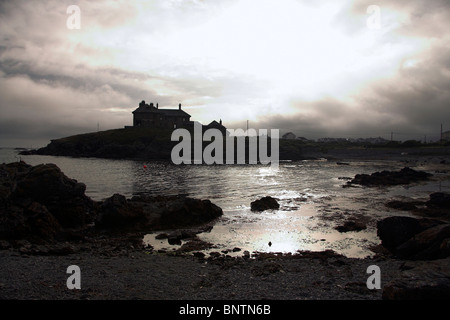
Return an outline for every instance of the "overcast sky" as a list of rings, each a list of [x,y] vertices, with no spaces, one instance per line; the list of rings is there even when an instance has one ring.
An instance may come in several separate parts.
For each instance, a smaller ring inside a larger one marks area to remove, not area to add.
[[[274,128],[308,138],[331,137],[389,137],[394,131],[394,139],[438,139],[442,122],[445,131],[450,128],[450,0],[369,1],[319,0],[223,0],[217,1],[183,0],[125,1],[25,1],[0,1],[0,146],[43,147],[52,139],[85,132],[110,129],[132,124],[132,112],[141,100],[158,103],[160,107],[176,108],[180,102],[193,119],[206,123],[221,119],[228,128],[245,128],[248,119],[251,127],[269,129]],[[66,23],[75,21],[72,11],[66,13],[70,4],[80,7],[80,29],[69,29]]]

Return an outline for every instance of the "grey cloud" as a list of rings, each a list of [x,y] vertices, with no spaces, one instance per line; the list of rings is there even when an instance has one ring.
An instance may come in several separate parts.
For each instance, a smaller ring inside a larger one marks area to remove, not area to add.
[[[387,138],[392,130],[398,139],[421,139],[425,135],[430,139],[438,139],[441,122],[448,130],[450,115],[450,66],[448,57],[450,53],[446,47],[437,46],[424,53],[416,65],[399,70],[398,74],[394,78],[380,80],[355,95],[354,101],[350,103],[329,99],[312,102],[294,101],[293,106],[300,111],[292,116],[279,115],[259,119],[256,125],[262,128],[269,127],[278,128],[311,138],[330,136],[352,137],[357,136],[367,137],[372,136],[382,136]]]
[[[114,107],[131,111],[141,99],[157,102],[162,106],[174,106],[180,103],[208,108],[211,101],[218,104],[224,101],[231,105],[259,99],[264,105],[264,83],[230,74],[211,74],[208,78],[198,76],[197,66],[173,65],[137,72],[107,66],[95,67],[80,62],[79,57],[100,59],[112,55],[107,48],[94,48],[79,42],[73,49],[74,54],[65,56],[57,52],[67,44],[68,31],[65,25],[67,16],[65,9],[74,1],[47,1],[38,3],[20,0],[0,3],[0,136],[6,141],[46,141],[63,136],[96,130],[98,120],[102,129],[120,127],[131,123],[131,114],[127,112],[111,112],[106,109]],[[441,122],[450,127],[446,119],[450,119],[450,58],[448,30],[450,18],[450,4],[447,0],[380,1],[362,0],[353,2],[341,1],[342,9],[334,21],[336,28],[357,36],[366,29],[367,7],[375,3],[383,9],[396,9],[408,14],[408,23],[399,24],[382,38],[382,44],[419,38],[434,38],[427,49],[418,55],[410,57],[416,64],[400,66],[394,76],[363,87],[349,102],[331,98],[322,98],[315,101],[293,100],[291,104],[296,113],[289,115],[276,113],[249,120],[257,128],[276,128],[312,138],[327,136],[386,136],[393,130],[401,138],[419,138],[423,135],[435,136]],[[234,4],[235,0],[205,5],[205,1],[166,1],[147,3],[148,16],[144,17],[143,29],[136,31],[143,34],[161,32],[187,24],[191,25],[209,19],[223,7]],[[92,2],[79,1],[82,12],[82,32],[128,26],[132,18],[139,16],[142,3],[115,2],[113,6],[108,1]],[[232,112],[231,106],[210,112],[214,117],[221,112]],[[173,95],[160,94],[156,85],[169,90]],[[242,121],[228,124],[230,128],[242,126]],[[183,77],[167,76],[172,70]],[[348,75],[353,77],[354,83],[358,85],[358,75]],[[123,34],[118,34],[118,40],[124,39]]]

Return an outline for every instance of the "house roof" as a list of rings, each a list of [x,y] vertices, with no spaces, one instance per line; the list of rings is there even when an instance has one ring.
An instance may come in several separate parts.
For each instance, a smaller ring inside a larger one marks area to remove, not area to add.
[[[159,109],[155,107],[148,105],[143,105],[139,107],[134,111],[131,113],[156,113],[161,114],[165,116],[181,117],[186,116],[190,117],[190,115],[183,110],[177,109]]]
[[[213,120],[213,121],[204,127],[209,128],[215,128],[221,130],[225,129],[227,128],[215,120]]]

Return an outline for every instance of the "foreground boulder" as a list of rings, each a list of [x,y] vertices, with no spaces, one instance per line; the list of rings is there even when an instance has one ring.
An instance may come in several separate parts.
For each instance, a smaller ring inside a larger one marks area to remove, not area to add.
[[[389,217],[382,220],[377,223],[377,234],[381,240],[382,245],[400,258],[416,260],[430,260],[448,257],[450,254],[448,246],[450,241],[450,225],[442,221],[433,219],[425,218],[418,219],[410,217]]]
[[[274,209],[274,210],[279,209],[280,206],[276,199],[273,198],[269,196],[267,196],[260,199],[251,202],[251,211],[255,211],[259,212],[267,210]]]
[[[420,225],[420,220],[411,217],[395,216],[393,217],[389,217],[377,222],[377,235],[381,240],[383,246],[389,249],[394,249],[398,246],[405,242],[425,228]]]
[[[449,256],[448,247],[448,240],[450,240],[450,224],[442,224],[427,229],[417,234],[396,248],[396,254],[402,257],[415,260],[428,260],[442,258]]]
[[[127,199],[122,195],[116,194],[102,202],[96,202],[85,195],[86,186],[64,175],[56,165],[50,164],[31,166],[23,162],[0,165],[0,239],[11,240],[25,240],[35,243],[43,243],[63,241],[70,239],[82,239],[84,232],[96,232],[100,229],[106,230],[125,231],[142,231],[186,227],[204,224],[219,217],[223,214],[223,210],[208,200],[193,199],[183,196],[136,196],[131,199]],[[94,223],[96,228],[91,228]]]
[[[12,163],[0,165],[0,239],[19,239],[26,238],[34,241],[38,239],[45,240],[53,240],[55,236],[65,228],[82,228],[93,221],[95,202],[85,195],[86,185],[69,178],[54,164],[44,164],[36,166],[31,166],[23,162]]]
[[[433,174],[421,171],[417,171],[407,167],[406,167],[398,171],[388,171],[376,172],[370,175],[366,174],[357,174],[352,180],[347,182],[347,186],[354,184],[371,187],[374,186],[389,186],[394,185],[409,184],[413,182],[428,180]]]

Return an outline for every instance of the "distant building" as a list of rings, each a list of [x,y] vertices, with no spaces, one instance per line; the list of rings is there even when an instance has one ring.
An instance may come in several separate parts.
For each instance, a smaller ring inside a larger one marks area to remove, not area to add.
[[[203,129],[204,131],[208,129],[218,129],[224,136],[228,136],[229,134],[229,133],[226,128],[226,127],[222,125],[222,120],[218,120],[220,121],[218,122],[215,120],[209,124],[205,126],[203,126]]]
[[[442,139],[448,141],[450,141],[450,131],[445,131],[447,132],[443,132],[442,135]]]
[[[283,139],[291,140],[296,139],[296,135],[291,132],[289,132],[285,134],[282,136],[282,140]]]
[[[181,104],[179,104],[178,109],[160,109],[157,103],[155,107],[154,103],[146,104],[144,100],[140,102],[140,103],[138,108],[132,112],[133,114],[133,127],[150,127],[174,129],[179,128],[185,128],[189,129],[194,127],[194,122],[190,120],[191,116],[183,110]],[[215,120],[207,125],[203,125],[203,131],[212,128],[220,130],[224,136],[228,133],[226,127],[222,125],[222,119],[218,122]]]
[[[158,105],[157,103],[156,108],[153,103],[147,104],[143,100],[137,109],[133,112],[133,127],[146,127],[169,128],[180,128],[189,126],[191,116],[187,113],[181,109],[181,103],[178,109],[159,109]]]

